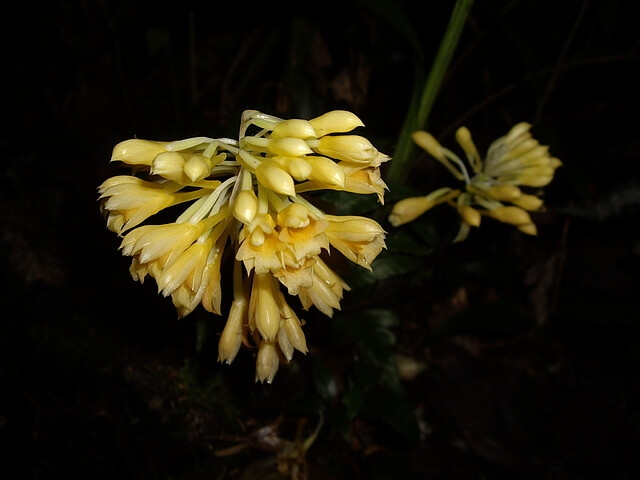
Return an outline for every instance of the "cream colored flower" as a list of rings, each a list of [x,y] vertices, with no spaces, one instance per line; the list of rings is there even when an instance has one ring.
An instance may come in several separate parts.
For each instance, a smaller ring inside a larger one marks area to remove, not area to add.
[[[160,294],[170,297],[181,319],[200,305],[219,316],[222,312],[221,267],[226,256],[234,259],[233,297],[227,321],[219,340],[219,361],[229,363],[234,360],[243,344],[256,350],[256,381],[272,382],[281,362],[290,362],[296,350],[306,354],[307,344],[300,320],[285,298],[282,289],[299,298],[305,310],[313,306],[329,316],[339,308],[343,293],[349,287],[320,258],[320,254],[334,248],[356,263],[367,268],[384,246],[384,232],[376,222],[362,217],[336,217],[325,214],[301,195],[306,190],[332,189],[377,194],[382,203],[385,187],[378,168],[388,157],[378,151],[365,137],[347,134],[363,123],[351,112],[335,111],[310,120],[294,119],[286,120],[251,110],[243,113],[239,139],[198,137],[170,142],[160,142],[136,139],[121,142],[114,149],[112,159],[134,167],[136,175],[120,175],[107,180],[99,187],[99,201],[109,229],[123,236],[121,248],[123,254],[132,257],[130,275],[142,283],[147,276],[156,280]],[[187,205],[174,221],[164,224],[142,224],[163,210],[183,203]]]
[[[388,220],[395,226],[412,221],[437,204],[446,202],[457,209],[461,219],[461,227],[455,241],[465,240],[470,227],[479,227],[483,215],[514,225],[522,232],[531,235],[537,235],[535,225],[526,211],[533,211],[542,208],[543,201],[539,196],[539,190],[528,193],[523,192],[520,187],[540,188],[550,183],[557,168],[562,165],[558,159],[550,156],[546,146],[542,146],[530,135],[531,124],[518,123],[506,135],[492,142],[483,161],[466,127],[458,128],[456,138],[466,155],[471,172],[457,155],[440,145],[432,135],[422,131],[413,133],[414,141],[448,169],[456,179],[465,182],[465,190],[440,189],[426,197],[404,199],[396,204]],[[441,201],[434,201],[434,193]],[[439,194],[447,190],[445,197]]]

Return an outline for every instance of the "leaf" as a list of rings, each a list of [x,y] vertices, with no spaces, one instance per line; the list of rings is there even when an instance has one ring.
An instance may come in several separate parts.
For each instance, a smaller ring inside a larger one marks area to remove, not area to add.
[[[384,421],[408,440],[412,442],[417,442],[419,435],[419,431],[417,418],[413,409],[404,396],[388,388],[383,387],[379,387],[369,393],[366,398],[367,405]]]
[[[420,269],[421,263],[416,261],[416,256],[398,253],[382,252],[372,264],[372,273],[374,278],[378,280],[383,280],[395,276],[409,273]]]
[[[420,256],[425,256],[430,254],[433,252],[433,248],[423,242],[416,240],[415,236],[410,234],[407,230],[395,230],[387,236],[386,240],[387,248],[390,253],[402,253]]]
[[[357,385],[353,385],[343,396],[341,402],[345,406],[348,419],[353,419],[357,415],[361,408],[363,404],[364,400],[364,393],[361,387]]]
[[[333,325],[336,337],[354,342],[356,350],[356,359],[353,366],[353,373],[359,385],[365,390],[377,385],[383,384],[395,390],[401,389],[399,379],[395,365],[394,347],[396,343],[396,337],[392,329],[399,324],[399,319],[391,310],[371,309],[349,315],[341,315],[336,318]]]
[[[312,373],[313,377],[313,382],[316,389],[321,398],[327,402],[334,402],[337,398],[337,385],[335,377],[333,373],[327,365],[319,359],[316,359],[313,365]]]
[[[369,195],[338,191],[324,191],[317,197],[326,202],[329,203],[335,207],[335,214],[340,215],[362,215],[378,208],[377,196],[369,193]]]

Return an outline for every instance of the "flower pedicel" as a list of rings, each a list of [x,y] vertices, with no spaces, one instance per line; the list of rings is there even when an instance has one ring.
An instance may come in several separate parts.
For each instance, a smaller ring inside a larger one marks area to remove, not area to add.
[[[333,248],[358,265],[368,268],[384,246],[385,231],[374,221],[364,217],[344,217],[325,214],[302,196],[302,192],[327,189],[361,193],[376,193],[381,203],[386,187],[380,176],[379,166],[390,158],[381,153],[364,137],[345,134],[363,125],[358,116],[346,111],[333,111],[308,121],[300,119],[285,120],[249,109],[242,116],[239,139],[197,137],[171,142],[159,142],[136,139],[124,141],[114,148],[112,159],[132,166],[146,177],[123,175],[110,178],[99,187],[101,207],[110,230],[123,237],[121,246],[122,254],[133,257],[130,269],[131,276],[142,283],[148,275],[155,279],[162,294],[171,297],[181,319],[201,304],[208,311],[221,315],[221,265],[225,251],[231,250],[234,258],[233,299],[224,329],[219,340],[219,360],[232,363],[242,344],[257,347],[256,380],[272,382],[281,362],[291,362],[295,349],[306,354],[307,348],[302,322],[287,302],[281,287],[299,298],[305,311],[313,305],[329,317],[338,308],[347,285],[320,257],[321,252]],[[159,211],[179,204],[188,205],[173,223],[140,225]]]

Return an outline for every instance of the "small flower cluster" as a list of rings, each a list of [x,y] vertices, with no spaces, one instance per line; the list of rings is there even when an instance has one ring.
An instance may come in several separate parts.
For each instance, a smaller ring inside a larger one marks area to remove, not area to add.
[[[130,272],[133,278],[142,283],[147,276],[154,278],[163,296],[171,297],[181,319],[201,304],[208,311],[221,315],[221,263],[230,249],[235,260],[232,301],[227,321],[219,341],[219,360],[232,363],[242,344],[257,348],[256,380],[272,382],[281,362],[290,362],[295,350],[307,353],[303,324],[280,291],[281,283],[291,295],[297,295],[306,311],[313,305],[329,317],[338,308],[347,285],[319,256],[333,247],[350,260],[367,269],[384,246],[385,233],[378,223],[365,217],[327,215],[299,194],[315,190],[328,189],[360,193],[376,193],[381,201],[386,187],[380,176],[379,166],[390,158],[379,152],[365,137],[343,134],[363,125],[358,117],[347,111],[333,111],[308,121],[300,119],[285,120],[252,110],[243,112],[239,139],[197,137],[173,142],[160,142],[135,139],[124,141],[114,148],[112,159],[130,165],[145,176],[123,175],[110,178],[99,187],[101,207],[110,230],[123,237],[121,246],[122,254],[133,257]],[[161,210],[183,203],[188,205],[172,223],[139,226]]]
[[[482,160],[467,128],[463,126],[456,131],[456,139],[464,151],[473,172],[471,176],[462,160],[453,152],[441,146],[433,136],[423,130],[413,133],[414,141],[448,169],[455,178],[465,183],[465,191],[447,187],[441,188],[423,197],[406,198],[395,205],[388,219],[394,227],[410,222],[438,204],[447,203],[456,209],[461,219],[461,226],[455,241],[463,241],[467,236],[471,227],[479,227],[483,215],[516,226],[521,232],[536,236],[537,230],[528,212],[539,210],[544,203],[537,193],[524,193],[520,187],[544,187],[552,181],[555,171],[563,163],[549,155],[547,146],[540,145],[529,132],[531,125],[523,122],[516,125],[504,136],[496,140],[490,145],[486,158]]]

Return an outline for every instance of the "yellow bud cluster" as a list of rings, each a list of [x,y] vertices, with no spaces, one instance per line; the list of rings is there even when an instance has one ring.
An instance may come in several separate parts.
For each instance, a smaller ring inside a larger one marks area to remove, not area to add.
[[[470,226],[478,227],[481,222],[481,216],[486,215],[503,222],[515,225],[523,233],[536,235],[537,231],[528,212],[541,209],[543,204],[538,192],[524,193],[520,187],[543,187],[550,183],[557,168],[563,164],[556,158],[550,156],[548,147],[540,145],[530,134],[531,125],[523,122],[516,125],[505,135],[492,143],[483,162],[467,127],[460,127],[456,133],[456,139],[464,151],[471,168],[471,175],[462,160],[453,152],[445,148],[429,133],[422,131],[415,132],[412,136],[415,142],[446,167],[456,179],[465,182],[466,192],[461,194],[455,203],[451,201],[453,194],[443,200],[440,192],[452,189],[440,189],[427,196],[403,199],[395,205],[389,218],[390,224],[397,226],[412,221],[436,205],[446,201],[457,209],[462,225],[456,241],[466,238]],[[514,205],[504,205],[504,201]]]
[[[327,189],[350,191],[357,193],[377,193],[381,200],[386,186],[379,176],[379,166],[390,158],[382,154],[364,137],[357,135],[335,135],[347,133],[363,124],[357,116],[350,112],[336,110],[310,120],[295,119],[267,121],[256,114],[254,123],[263,129],[257,136],[243,136],[240,141],[239,161],[256,176],[258,183],[281,195],[294,196],[298,193],[312,190]],[[367,170],[371,175],[357,175],[361,170]]]
[[[326,215],[301,195],[305,191],[328,189],[377,194],[381,202],[386,186],[380,177],[379,166],[390,158],[379,152],[365,137],[347,134],[363,124],[357,116],[349,112],[337,110],[309,120],[296,119],[284,120],[255,111],[243,112],[239,139],[197,137],[171,142],[159,142],[135,139],[122,142],[114,148],[112,159],[134,167],[135,175],[120,175],[107,180],[99,187],[99,201],[109,229],[122,236],[122,254],[134,257],[129,271],[135,280],[142,282],[149,276],[156,281],[159,293],[171,298],[180,318],[187,315],[199,305],[216,314],[222,312],[221,269],[223,258],[233,259],[233,296],[226,324],[220,335],[218,357],[221,362],[232,363],[243,345],[256,349],[256,381],[272,383],[281,362],[291,362],[296,350],[305,354],[308,349],[301,321],[287,302],[281,288],[285,287],[289,294],[298,296],[305,311],[313,306],[330,317],[349,287],[319,256],[332,247],[354,262],[367,269],[384,246],[385,231],[374,221],[363,217],[341,217]],[[173,223],[140,225],[161,210],[182,203],[189,204]],[[225,255],[225,249],[232,249],[232,255]],[[246,133],[256,127],[253,135]]]

